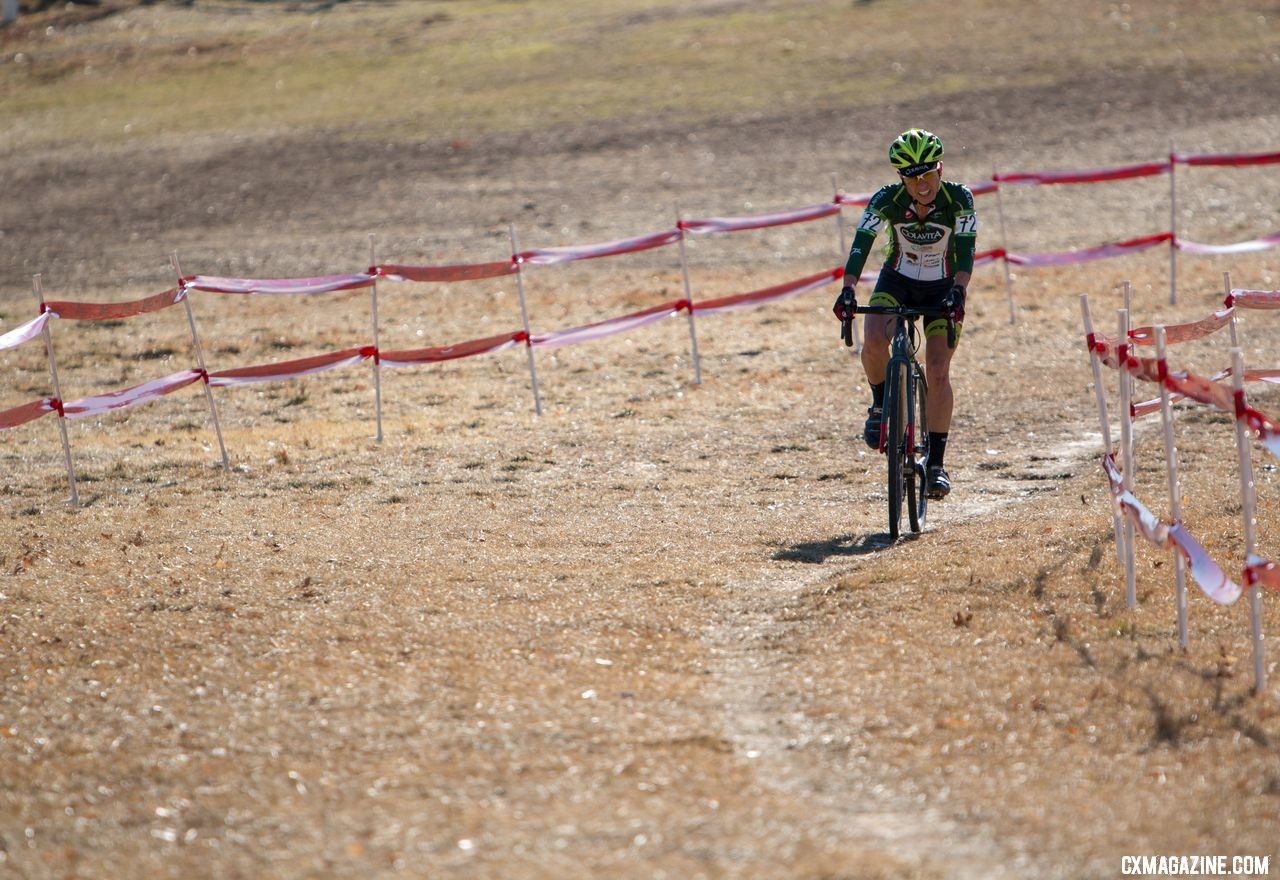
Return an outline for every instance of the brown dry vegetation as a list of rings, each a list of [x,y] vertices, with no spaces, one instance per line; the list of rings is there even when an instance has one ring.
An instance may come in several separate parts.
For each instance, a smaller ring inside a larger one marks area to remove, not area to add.
[[[233,470],[222,472],[202,395],[192,388],[128,413],[70,424],[83,507],[68,509],[55,423],[48,418],[0,435],[0,877],[479,877],[1112,878],[1123,854],[1255,854],[1280,858],[1280,669],[1272,646],[1269,689],[1254,696],[1247,602],[1223,608],[1191,595],[1191,649],[1177,649],[1171,556],[1140,547],[1137,610],[1127,611],[1113,544],[1077,296],[1088,293],[1101,329],[1113,328],[1120,281],[1133,281],[1137,323],[1199,319],[1220,303],[1224,270],[1244,288],[1280,285],[1276,253],[1180,260],[1180,303],[1169,307],[1166,252],[1017,275],[1012,327],[1000,268],[979,269],[956,371],[960,393],[949,460],[957,488],[915,540],[885,542],[882,461],[857,443],[866,384],[839,344],[826,291],[699,323],[704,383],[693,386],[687,331],[679,320],[537,356],[547,414],[535,418],[523,351],[383,373],[385,441],[374,442],[372,375],[367,368],[216,393]],[[482,262],[509,254],[509,223],[525,248],[600,241],[666,228],[675,215],[733,215],[812,203],[883,183],[882,145],[906,125],[928,124],[948,142],[948,177],[1119,164],[1184,152],[1261,151],[1280,143],[1276,4],[907,2],[665,3],[615,2],[569,17],[558,3],[345,4],[321,16],[306,5],[145,6],[63,28],[64,9],[24,18],[1,46],[0,330],[34,315],[29,276],[41,271],[49,299],[130,300],[171,286],[170,252],[189,273],[282,277],[364,269],[371,259],[419,263]],[[193,297],[211,370],[365,344],[370,299],[361,292],[298,300]],[[1168,228],[1166,180],[1005,191],[1008,246],[1027,251],[1090,245]],[[57,355],[67,399],[133,384],[192,364],[184,315],[174,309],[119,325],[56,324]],[[529,271],[534,329],[566,328],[682,295],[675,251]],[[835,225],[818,223],[690,242],[695,296],[742,293],[837,263]],[[439,345],[518,327],[515,287],[509,280],[440,287],[381,284],[383,347]],[[1181,409],[1177,431],[1188,526],[1227,567],[1240,565],[1244,543],[1230,421],[1205,410]],[[1275,231],[1276,171],[1179,169],[1180,232],[1191,240],[1228,243]],[[49,393],[42,348],[0,352],[0,407]],[[1274,460],[1256,449],[1260,554],[1280,558],[1280,481]],[[1139,428],[1138,495],[1165,512],[1159,424]],[[1239,330],[1249,364],[1275,366],[1276,315],[1247,313]],[[1179,364],[1209,374],[1228,360],[1226,335],[1178,349]],[[683,104],[653,98],[672,82],[627,60],[694,65]],[[917,55],[890,29],[910,19],[938,23]],[[444,55],[457,79],[434,90],[418,67]],[[1001,237],[991,196],[980,199],[986,248]],[[1280,414],[1280,393],[1252,387],[1259,408]],[[173,106],[150,115],[137,93],[171,96]],[[523,42],[520,22],[562,53]]]

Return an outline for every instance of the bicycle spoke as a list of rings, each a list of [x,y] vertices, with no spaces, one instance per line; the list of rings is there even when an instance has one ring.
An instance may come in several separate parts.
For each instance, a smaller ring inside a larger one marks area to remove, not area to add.
[[[912,417],[913,447],[908,465],[913,475],[907,489],[909,518],[911,530],[917,533],[924,529],[927,504],[927,475],[925,467],[929,448],[928,429],[926,413],[927,397],[927,386],[918,363],[912,362],[911,400],[909,406]]]

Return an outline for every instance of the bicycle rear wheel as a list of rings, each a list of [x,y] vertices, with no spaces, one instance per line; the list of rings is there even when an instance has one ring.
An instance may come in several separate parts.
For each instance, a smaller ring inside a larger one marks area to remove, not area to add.
[[[888,423],[888,433],[886,443],[886,454],[888,459],[887,492],[890,538],[895,539],[899,538],[906,473],[912,471],[911,454],[907,441],[907,363],[891,362],[887,373],[884,404],[884,415]]]
[[[925,523],[927,504],[927,478],[926,467],[929,451],[929,439],[926,413],[927,403],[927,385],[918,365],[913,365],[909,410],[912,416],[908,429],[912,448],[908,454],[906,485],[905,492],[907,499],[908,515],[911,531],[917,533],[922,531]]]

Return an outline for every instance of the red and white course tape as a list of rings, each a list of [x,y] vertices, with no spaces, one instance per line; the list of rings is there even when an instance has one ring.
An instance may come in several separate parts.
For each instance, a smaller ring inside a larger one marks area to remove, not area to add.
[[[1162,549],[1176,548],[1183,556],[1196,583],[1209,599],[1227,606],[1239,599],[1243,589],[1228,577],[1202,546],[1180,522],[1167,523],[1159,519],[1130,492],[1123,488],[1122,476],[1115,462],[1113,452],[1104,456],[1102,463],[1110,488],[1113,503],[1121,514],[1133,522],[1136,529],[1151,544]]]

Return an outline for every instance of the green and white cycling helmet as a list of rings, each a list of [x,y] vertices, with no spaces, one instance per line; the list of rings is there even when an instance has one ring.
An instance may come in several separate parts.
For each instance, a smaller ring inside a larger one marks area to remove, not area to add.
[[[935,168],[943,156],[944,149],[941,140],[931,132],[921,129],[912,129],[903,133],[891,143],[889,150],[889,161],[903,177],[913,177],[923,174]]]

